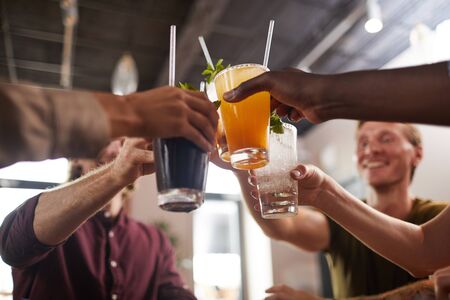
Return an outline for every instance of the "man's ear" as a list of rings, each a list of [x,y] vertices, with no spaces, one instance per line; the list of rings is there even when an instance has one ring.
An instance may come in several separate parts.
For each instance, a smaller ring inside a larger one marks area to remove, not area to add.
[[[72,181],[82,176],[83,174],[83,168],[81,165],[79,160],[77,159],[71,159],[69,162],[69,168],[68,181]]]
[[[119,153],[125,138],[119,138],[109,143],[106,147],[102,149],[98,156],[97,160],[102,164],[107,163],[113,160],[118,154]]]
[[[415,148],[415,155],[413,163],[414,167],[417,167],[421,161],[423,157],[423,147],[421,145],[413,147]]]

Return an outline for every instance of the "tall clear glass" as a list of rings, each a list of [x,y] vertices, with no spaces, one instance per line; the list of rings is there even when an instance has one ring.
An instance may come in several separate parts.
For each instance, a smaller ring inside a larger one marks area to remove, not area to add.
[[[234,168],[248,170],[262,167],[268,163],[268,129],[270,114],[270,96],[268,92],[259,92],[249,97],[238,103],[230,103],[223,101],[223,93],[235,88],[243,82],[255,77],[270,70],[262,65],[254,64],[242,64],[225,69],[216,75],[214,82],[218,97],[221,101],[220,112],[227,141],[230,154],[230,162]]]
[[[262,217],[266,219],[274,219],[296,215],[298,210],[298,189],[297,182],[291,178],[290,171],[296,167],[297,163],[297,129],[292,125],[283,123],[284,132],[283,135],[271,132],[269,137],[270,143],[270,160],[269,164],[262,168],[255,170],[256,179],[259,193],[259,198]]]

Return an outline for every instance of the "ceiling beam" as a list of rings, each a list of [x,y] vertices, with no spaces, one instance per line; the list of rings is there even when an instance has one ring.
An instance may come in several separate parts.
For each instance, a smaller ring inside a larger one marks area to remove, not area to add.
[[[209,0],[197,0],[194,4],[185,24],[181,30],[182,34],[177,39],[176,77],[175,78],[176,82],[185,78],[195,61],[201,50],[197,37],[202,34],[206,38],[211,33],[214,26],[217,23],[224,12],[230,0],[217,0],[213,1]],[[168,52],[167,57],[156,82],[156,86],[167,85],[168,83],[169,65]],[[169,42],[169,29],[168,27],[167,42]]]
[[[76,46],[81,47],[103,50],[114,51],[121,53],[126,49],[130,50],[129,49],[129,43],[125,41],[98,40],[88,39],[80,37],[77,37]],[[12,36],[16,36],[45,41],[57,43],[63,43],[64,39],[64,35],[60,33],[54,33],[43,31],[31,29],[23,28],[11,28],[10,32]],[[163,49],[152,46],[140,45],[132,45],[132,52],[144,55],[149,55],[149,53],[153,55],[163,55]]]
[[[349,14],[332,29],[329,33],[325,35],[317,45],[304,57],[297,63],[294,65],[298,68],[303,69],[309,69],[319,58],[342,38],[361,18],[365,16],[366,12],[365,2],[360,2]]]
[[[54,74],[60,74],[60,64],[56,64],[44,62],[35,61],[20,59],[14,59],[14,67],[19,70],[27,70],[47,73]],[[85,78],[97,78],[105,75],[102,72],[93,73],[91,70],[85,68],[75,67],[72,72],[73,76]],[[0,57],[0,66],[7,65],[7,61],[5,57]]]
[[[87,0],[80,0],[78,3],[79,8],[83,8],[97,11],[101,13],[106,13],[119,14],[123,17],[129,17],[134,19],[138,18],[147,19],[151,19],[157,21],[166,23],[170,12],[166,11],[156,10],[152,8],[153,7],[148,8],[134,4],[134,2],[122,1],[109,1]],[[147,1],[148,4],[152,6],[154,1]],[[174,16],[177,18],[183,16],[183,13],[179,16]],[[57,2],[60,0],[53,0],[53,2]]]
[[[5,49],[5,54],[7,62],[7,65],[10,82],[17,83],[18,81],[17,73],[15,68],[14,59],[14,54],[12,41],[10,31],[8,16],[6,8],[5,0],[2,0],[0,4],[1,4],[1,12],[2,20],[1,25],[3,33],[3,37]]]
[[[60,65],[58,64],[54,64],[43,62],[34,61],[18,59],[15,59],[13,65],[14,68],[24,69],[28,70],[59,74],[60,72]],[[8,64],[8,60],[0,57],[0,65],[6,65]]]

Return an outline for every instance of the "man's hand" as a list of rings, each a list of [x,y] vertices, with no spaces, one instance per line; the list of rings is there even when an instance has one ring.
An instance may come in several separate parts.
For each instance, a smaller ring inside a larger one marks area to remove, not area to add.
[[[112,176],[118,180],[120,185],[124,186],[133,182],[139,177],[145,175],[153,173],[155,170],[153,153],[150,149],[151,145],[147,140],[140,138],[129,138],[125,139],[118,155],[111,165]]]
[[[321,92],[321,75],[316,75],[304,72],[297,69],[290,69],[285,71],[270,71],[245,82],[236,88],[224,94],[224,99],[229,102],[238,102],[257,92],[266,91],[270,92],[271,96],[271,110],[275,109],[280,116],[288,115],[291,120],[298,121],[303,117],[314,123],[325,121],[322,111],[325,105],[319,102],[319,96]]]
[[[333,195],[335,183],[331,178],[318,168],[312,165],[304,165],[300,164],[295,169],[291,171],[291,177],[298,182],[298,195],[299,205],[304,205],[317,206],[317,200],[328,201],[323,197]],[[253,187],[250,193],[253,199],[256,201],[258,200],[258,194],[257,181],[256,177],[252,171],[250,171],[248,177],[248,183]]]
[[[298,182],[298,197],[300,205],[307,205],[316,206],[318,200],[324,200],[323,197],[329,195],[334,182],[331,178],[318,168],[312,165],[305,165],[299,164],[295,169],[291,171],[291,177]]]
[[[437,270],[434,274],[433,277],[435,287],[435,291],[436,299],[440,300],[444,300],[450,299],[450,266],[445,268]]]
[[[167,86],[143,92],[135,93],[126,96],[125,100],[131,105],[134,111],[142,121],[142,126],[146,137],[150,139],[155,138],[160,138],[183,137],[193,142],[206,151],[210,151],[214,144],[216,131],[218,120],[218,115],[215,106],[208,99],[204,93],[185,90]]]
[[[266,290],[266,294],[267,293],[273,294],[265,298],[265,300],[318,300],[323,299],[323,298],[316,296],[315,296],[304,291],[299,290],[295,290],[285,285],[276,285]]]

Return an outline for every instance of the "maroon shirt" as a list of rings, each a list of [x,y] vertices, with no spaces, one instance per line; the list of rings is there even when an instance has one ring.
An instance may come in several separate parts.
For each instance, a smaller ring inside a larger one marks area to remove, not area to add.
[[[76,232],[60,245],[51,247],[38,242],[33,229],[34,211],[40,196],[36,196],[27,201],[8,215],[0,228],[0,253],[4,261],[13,267],[12,271],[14,284],[14,299],[44,299],[48,300],[53,299],[63,300],[80,299],[84,300],[97,299],[143,299],[158,300],[195,299],[191,292],[183,288],[183,282],[175,267],[173,250],[166,236],[155,228],[132,220],[122,213],[114,221],[101,211],[83,224]]]

